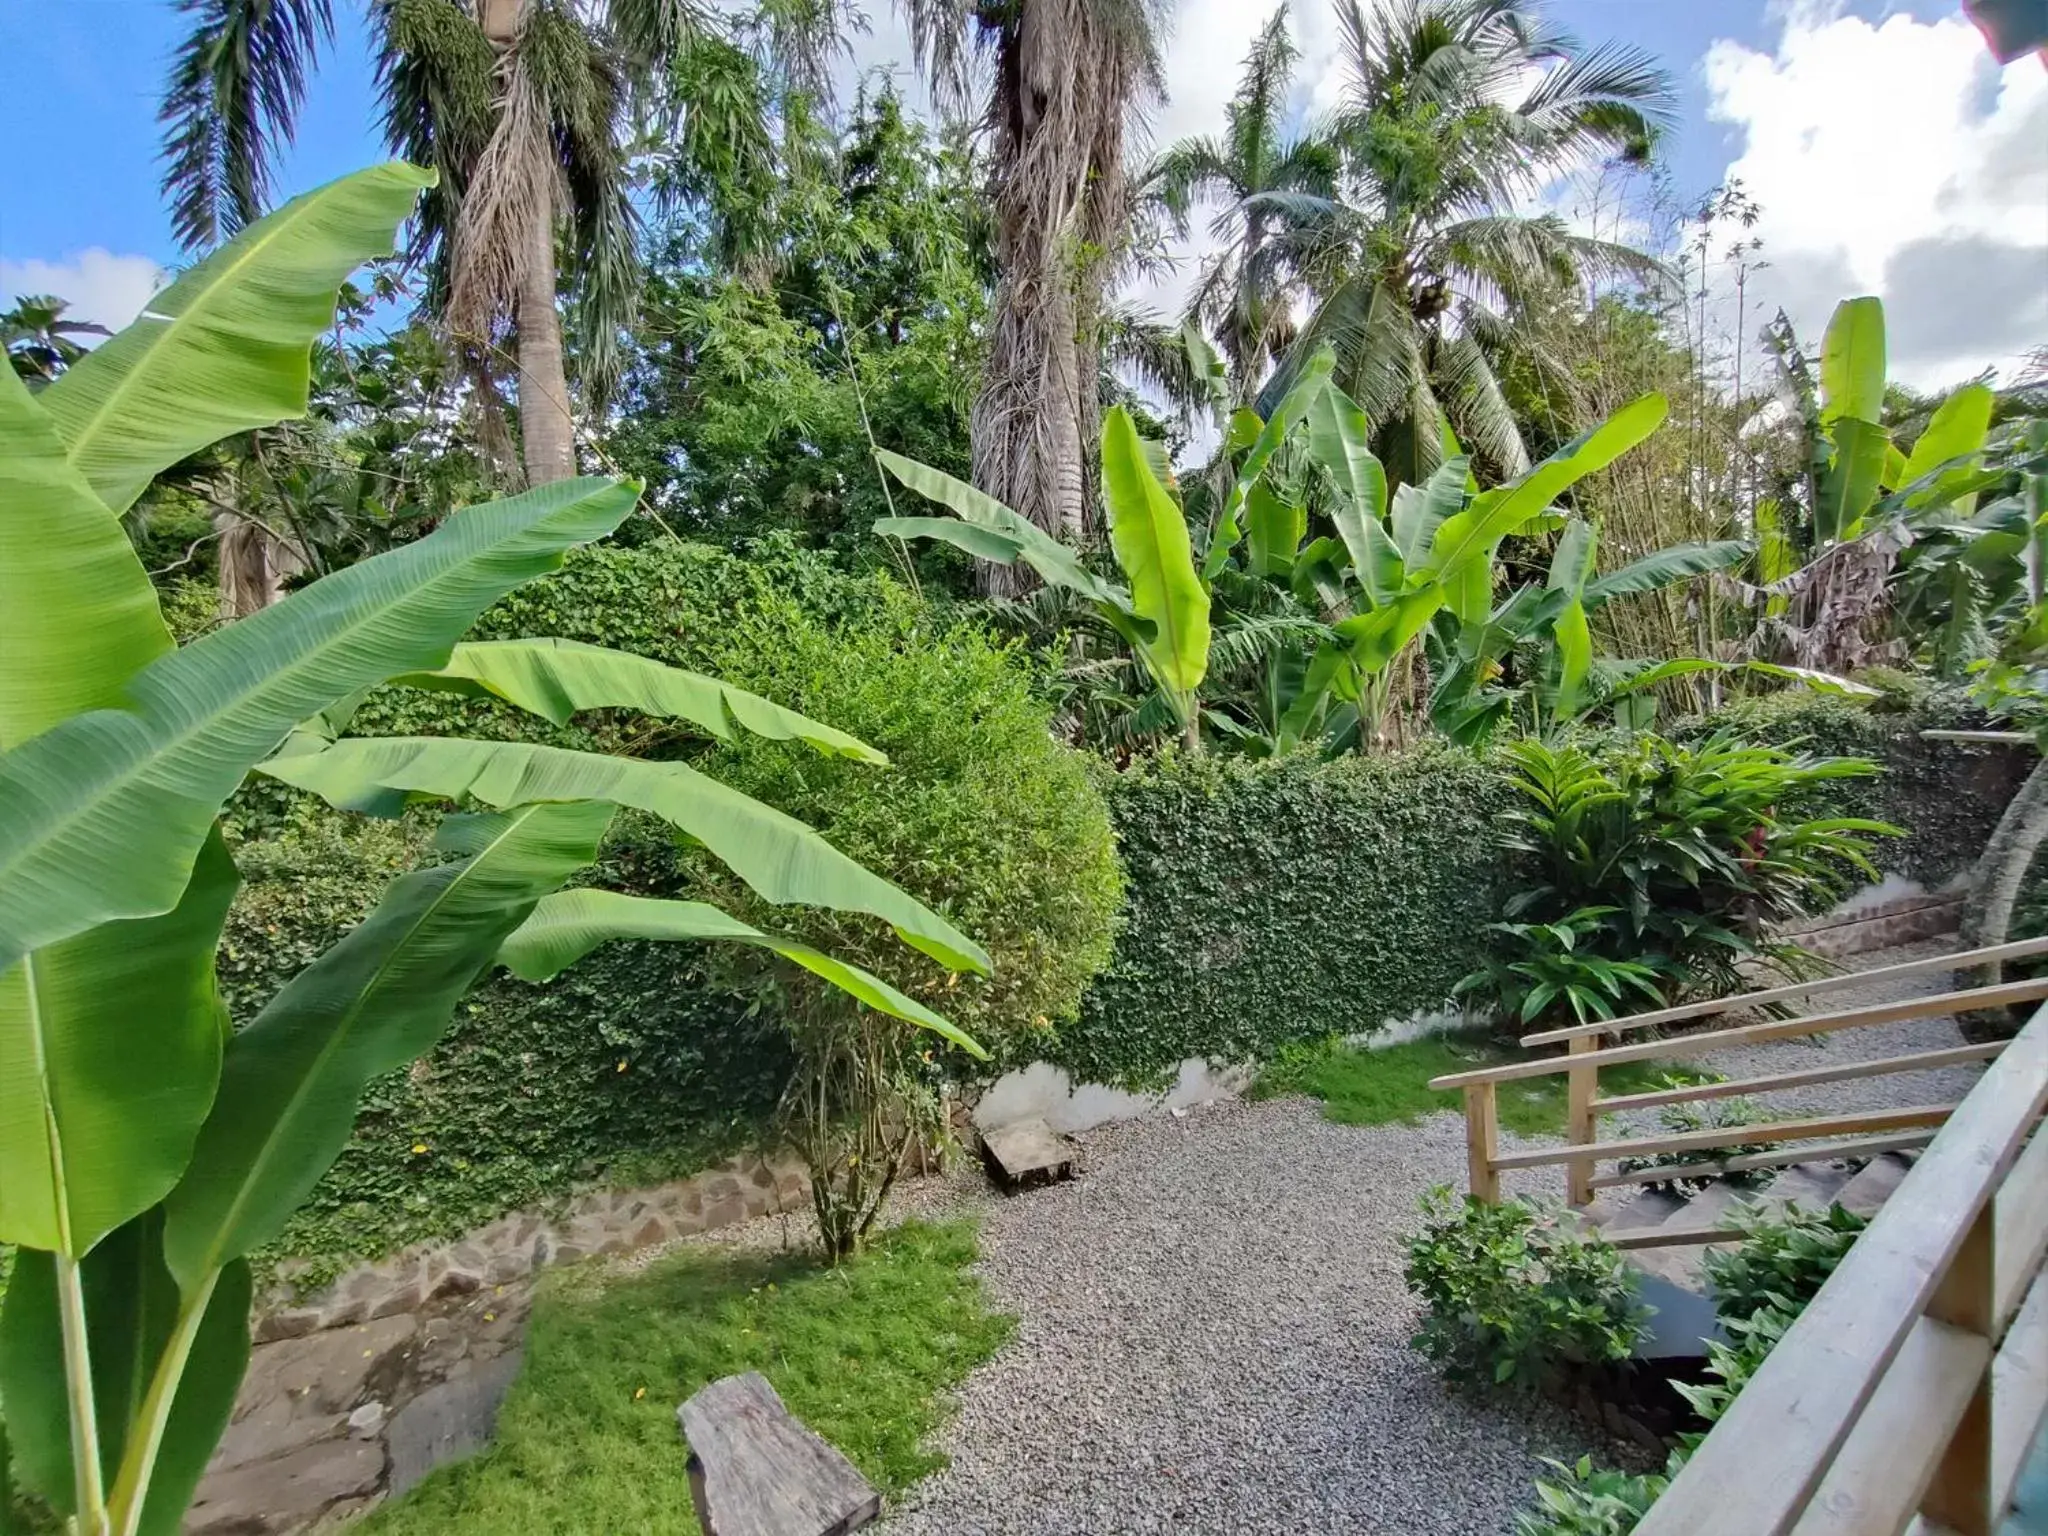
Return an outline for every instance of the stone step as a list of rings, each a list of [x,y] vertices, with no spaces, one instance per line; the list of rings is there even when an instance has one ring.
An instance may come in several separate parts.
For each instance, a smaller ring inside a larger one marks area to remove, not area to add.
[[[1905,1153],[1889,1152],[1874,1158],[1843,1184],[1836,1197],[1838,1202],[1854,1214],[1867,1218],[1873,1216],[1911,1170],[1913,1159]]]

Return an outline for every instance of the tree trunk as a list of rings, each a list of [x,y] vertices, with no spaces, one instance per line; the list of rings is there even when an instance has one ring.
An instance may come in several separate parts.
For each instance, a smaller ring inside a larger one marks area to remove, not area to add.
[[[219,535],[217,554],[220,617],[225,620],[244,618],[278,601],[284,594],[284,581],[307,570],[307,563],[297,550],[262,524],[225,510],[214,513],[214,523]]]
[[[2007,943],[2015,901],[2039,847],[2048,837],[2048,759],[2042,759],[2008,805],[1974,869],[1963,907],[1960,940],[1966,949]],[[2014,1033],[2013,1019],[2004,1009],[1965,1014],[1958,1021],[1966,1036],[1975,1039],[1999,1038]],[[2002,967],[1994,964],[1981,967],[1974,984],[1989,985],[1998,983]]]
[[[518,346],[518,401],[528,486],[539,486],[572,477],[577,469],[560,325],[556,307],[556,270],[552,220],[537,218],[528,232],[525,260],[521,264],[516,318]]]

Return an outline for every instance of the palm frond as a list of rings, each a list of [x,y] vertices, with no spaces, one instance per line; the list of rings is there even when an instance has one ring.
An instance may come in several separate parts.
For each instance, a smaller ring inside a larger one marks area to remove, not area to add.
[[[193,22],[174,54],[158,121],[164,126],[162,190],[170,200],[174,234],[188,251],[210,248],[261,216],[267,206],[275,161],[292,140],[307,77],[322,44],[333,39],[330,0],[179,0],[178,9]]]

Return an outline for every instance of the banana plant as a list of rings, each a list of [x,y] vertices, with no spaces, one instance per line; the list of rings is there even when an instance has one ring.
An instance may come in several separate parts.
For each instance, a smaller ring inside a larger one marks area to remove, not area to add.
[[[1086,568],[1078,551],[1060,543],[1021,515],[963,481],[886,449],[876,449],[877,460],[898,482],[953,512],[955,517],[885,517],[875,522],[874,532],[904,539],[935,538],[1001,565],[1023,561],[1049,585],[1079,594],[1132,650],[1168,705],[1188,745],[1199,746],[1199,689],[1208,668],[1211,636],[1209,587],[1194,563],[1192,542],[1182,510],[1162,482],[1127,410],[1116,406],[1107,413],[1102,434],[1102,483],[1112,551],[1127,586],[1106,580]]]
[[[484,607],[620,524],[638,500],[632,483],[578,478],[460,513],[424,539],[338,573],[180,650],[118,517],[158,472],[220,437],[305,414],[310,350],[349,271],[385,252],[431,175],[396,163],[344,178],[288,204],[186,273],[134,324],[35,394],[0,371],[0,1239],[18,1249],[0,1316],[0,1386],[16,1475],[88,1536],[174,1533],[231,1410],[249,1352],[250,1251],[272,1238],[343,1147],[366,1083],[431,1048],[464,991],[495,962],[542,977],[612,935],[729,939],[771,947],[885,1012],[975,1050],[949,1022],[873,977],[698,905],[629,902],[559,889],[592,862],[618,805],[641,806],[700,840],[766,898],[871,913],[950,969],[987,970],[987,954],[943,918],[793,820],[686,768],[506,742],[338,739],[354,699],[383,682],[487,693],[555,719],[591,707],[632,707],[689,721],[716,736],[747,729],[878,763],[854,738],[714,680],[559,641],[459,643]],[[382,815],[418,798],[470,798],[489,808],[442,822],[436,863],[396,880],[367,919],[281,989],[243,1030],[230,1030],[213,963],[238,876],[216,816],[252,770]]]

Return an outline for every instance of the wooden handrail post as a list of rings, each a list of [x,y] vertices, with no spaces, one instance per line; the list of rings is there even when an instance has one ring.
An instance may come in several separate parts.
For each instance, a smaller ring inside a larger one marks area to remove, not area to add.
[[[1590,1144],[1596,1140],[1596,1117],[1594,1108],[1598,1085],[1598,1066],[1572,1067],[1568,1075],[1567,1141],[1576,1145]],[[1567,1166],[1567,1203],[1576,1208],[1591,1203],[1595,1161],[1588,1159],[1570,1162]],[[1598,1036],[1574,1037],[1568,1044],[1568,1055],[1585,1056],[1598,1048]]]
[[[1485,1204],[1499,1203],[1499,1174],[1495,1165],[1499,1149],[1496,1085],[1489,1081],[1466,1085],[1464,1089],[1468,1160],[1468,1182],[1470,1193]]]
[[[1928,1306],[1930,1318],[1985,1337],[1993,1346],[1972,1398],[1938,1466],[1920,1510],[1927,1519],[1962,1536],[1992,1536],[2002,1513],[1995,1508],[1992,1451],[1991,1357],[1997,1344],[1996,1255],[1996,1202],[1987,1199]]]

